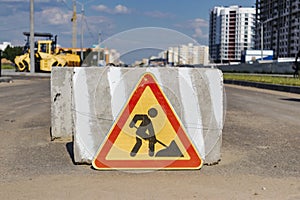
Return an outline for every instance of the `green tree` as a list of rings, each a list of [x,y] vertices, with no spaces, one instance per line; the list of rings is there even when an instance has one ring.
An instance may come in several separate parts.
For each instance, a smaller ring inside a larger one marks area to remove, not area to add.
[[[13,63],[16,56],[22,55],[23,53],[23,47],[17,46],[18,47],[13,47],[7,46],[5,50],[3,51],[2,56],[2,57],[7,59],[11,61]]]

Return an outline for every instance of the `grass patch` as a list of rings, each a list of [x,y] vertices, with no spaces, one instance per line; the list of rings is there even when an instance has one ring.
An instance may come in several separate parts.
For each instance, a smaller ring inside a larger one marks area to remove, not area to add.
[[[255,75],[249,75],[231,74],[224,74],[224,80],[236,80],[245,81],[256,82],[273,84],[284,85],[296,86],[300,86],[300,80],[299,78],[285,77],[273,76]]]
[[[8,64],[2,64],[1,69],[14,69],[16,68],[12,65]]]

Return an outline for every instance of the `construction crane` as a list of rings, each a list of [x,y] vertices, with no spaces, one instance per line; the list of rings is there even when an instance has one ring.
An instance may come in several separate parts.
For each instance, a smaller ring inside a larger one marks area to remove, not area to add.
[[[73,0],[73,15],[71,20],[72,22],[72,48],[76,48],[77,46],[77,20],[76,5],[76,0]]]

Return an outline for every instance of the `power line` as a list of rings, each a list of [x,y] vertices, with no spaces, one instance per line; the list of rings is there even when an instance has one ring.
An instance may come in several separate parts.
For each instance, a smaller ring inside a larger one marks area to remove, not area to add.
[[[87,5],[89,3],[93,2],[94,0],[85,1],[81,1],[81,2],[76,0],[72,0],[74,5],[74,1],[80,4],[82,9],[81,8],[81,25],[82,27],[84,22],[85,23],[86,29],[87,29],[90,36],[95,42],[97,39],[93,33],[91,29],[87,20],[87,16],[85,14],[85,10],[82,10],[85,9],[85,5]],[[68,9],[69,10],[73,11],[73,13],[77,11],[72,10],[74,9],[74,7],[70,7],[67,2],[66,0],[60,0],[59,2],[63,3]],[[81,45],[84,45],[82,44],[83,42],[81,41]],[[82,32],[81,34],[83,34]]]
[[[84,18],[85,23],[88,31],[92,39],[95,41],[97,40],[93,33],[92,32],[89,26],[86,18]]]
[[[69,10],[72,10],[72,7],[67,4],[66,1],[67,0],[60,0],[57,2],[60,2],[64,4]]]

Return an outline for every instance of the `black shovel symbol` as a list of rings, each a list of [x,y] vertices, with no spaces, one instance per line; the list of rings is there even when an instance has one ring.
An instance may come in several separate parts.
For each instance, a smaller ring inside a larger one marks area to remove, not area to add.
[[[176,140],[172,140],[172,141],[169,146],[165,145],[165,144],[158,140],[156,140],[157,142],[165,147],[166,148],[159,151],[156,153],[155,157],[184,157],[175,141]]]
[[[160,140],[156,139],[155,144],[156,142],[158,143],[165,147],[165,148],[158,151],[155,155],[155,157],[184,157],[175,141],[176,140],[172,140],[169,146],[168,146],[162,142]],[[137,130],[139,128],[135,126],[134,126]]]

